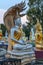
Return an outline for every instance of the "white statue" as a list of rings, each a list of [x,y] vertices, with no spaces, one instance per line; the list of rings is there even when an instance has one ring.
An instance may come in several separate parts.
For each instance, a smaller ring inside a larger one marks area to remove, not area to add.
[[[19,4],[16,6],[7,11],[6,15],[7,14],[6,16],[4,17],[5,25],[8,25],[6,26],[7,27],[8,33],[10,34],[8,35],[8,51],[7,52],[9,53],[7,54],[7,59],[9,56],[10,58],[18,58],[18,59],[23,59],[22,61],[23,61],[23,63],[25,63],[27,61],[28,62],[31,61],[33,58],[34,57],[34,51],[33,51],[33,48],[31,44],[27,44],[27,41],[25,41],[22,39],[22,36],[23,36],[22,28],[21,28],[21,18],[23,15],[20,15],[20,12],[22,12],[22,10],[24,10],[24,6],[26,5],[23,2]],[[32,56],[32,59],[31,59]],[[12,48],[12,47],[14,47]],[[25,61],[25,60],[27,60]],[[14,14],[15,14],[15,15]],[[24,58],[24,59],[23,58]],[[24,61],[23,60],[24,60]],[[26,63],[27,64],[27,63]],[[24,64],[23,65],[24,65]]]

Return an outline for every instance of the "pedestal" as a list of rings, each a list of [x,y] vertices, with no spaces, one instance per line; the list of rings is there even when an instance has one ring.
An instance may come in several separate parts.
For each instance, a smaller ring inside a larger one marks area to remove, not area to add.
[[[43,59],[43,50],[41,50],[35,49],[35,53],[36,59]]]

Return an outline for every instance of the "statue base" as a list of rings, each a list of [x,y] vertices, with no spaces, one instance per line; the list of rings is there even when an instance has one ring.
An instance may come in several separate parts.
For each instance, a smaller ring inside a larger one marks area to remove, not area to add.
[[[43,50],[35,49],[35,53],[36,59],[39,59],[37,60],[42,59],[43,59]]]

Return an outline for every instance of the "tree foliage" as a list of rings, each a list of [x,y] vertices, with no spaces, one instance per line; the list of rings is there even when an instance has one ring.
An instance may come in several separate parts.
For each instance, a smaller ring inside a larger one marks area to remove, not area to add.
[[[28,41],[29,39],[31,29],[29,23],[28,24],[27,26],[23,25],[23,31],[25,32],[25,36],[28,37]],[[28,26],[29,25],[29,28]]]
[[[28,0],[28,6],[29,8],[27,12],[27,16],[28,16],[31,23],[29,24],[35,25],[37,21],[36,20],[38,17],[40,24],[41,22],[42,28],[43,30],[43,0]]]
[[[29,38],[30,34],[31,28],[32,27],[37,23],[37,19],[38,19],[42,26],[42,32],[43,30],[43,0],[28,0],[28,8],[27,15],[27,19],[31,22],[28,22],[26,27],[23,28],[24,31],[27,37],[28,36]]]
[[[1,28],[3,36],[5,36],[5,33],[7,29],[6,28],[4,24],[0,24],[1,26]]]

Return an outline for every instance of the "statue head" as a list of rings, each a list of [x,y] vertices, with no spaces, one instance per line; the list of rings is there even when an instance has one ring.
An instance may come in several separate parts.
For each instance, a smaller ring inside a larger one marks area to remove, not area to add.
[[[18,19],[14,20],[15,26],[21,26],[21,18],[16,18]]]

